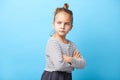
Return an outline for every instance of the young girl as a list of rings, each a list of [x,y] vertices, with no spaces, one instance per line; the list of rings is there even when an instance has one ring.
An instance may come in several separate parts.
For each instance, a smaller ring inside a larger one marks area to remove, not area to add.
[[[71,74],[75,67],[76,68],[80,68],[78,69],[84,68],[85,64],[85,62],[83,58],[77,49],[73,42],[67,39],[66,40],[66,36],[70,30],[71,30],[73,25],[72,26],[73,22],[73,15],[72,11],[68,9],[68,5],[69,4],[65,3],[63,8],[57,8],[55,12],[53,24],[54,31],[55,31],[53,35],[52,35],[48,41],[46,49],[46,66],[41,78],[41,80],[72,80],[72,74]]]

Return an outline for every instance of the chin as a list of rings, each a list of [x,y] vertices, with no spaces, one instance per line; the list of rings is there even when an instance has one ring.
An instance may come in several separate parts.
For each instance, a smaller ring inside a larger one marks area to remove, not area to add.
[[[59,36],[65,36],[67,35],[63,32],[61,32],[60,31]]]
[[[59,36],[66,36],[66,34],[59,34]]]

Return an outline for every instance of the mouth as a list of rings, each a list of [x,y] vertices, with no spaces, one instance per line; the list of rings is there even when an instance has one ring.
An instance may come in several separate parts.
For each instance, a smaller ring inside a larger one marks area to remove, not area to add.
[[[61,30],[58,32],[66,32],[62,30]]]
[[[61,32],[66,32],[63,30],[58,30]]]

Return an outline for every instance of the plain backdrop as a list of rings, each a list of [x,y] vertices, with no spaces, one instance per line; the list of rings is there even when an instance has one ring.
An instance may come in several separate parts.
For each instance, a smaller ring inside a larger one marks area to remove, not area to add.
[[[67,38],[73,41],[76,45],[84,57],[86,61],[86,66],[84,69],[78,70],[73,71],[73,80],[120,80],[120,25],[120,0],[0,0],[0,80],[40,80],[42,72],[43,72],[45,65],[45,51],[46,43],[48,39],[52,33],[53,32],[52,23],[54,15],[54,11],[56,7],[62,7],[65,2],[66,2],[70,5],[69,9],[73,11],[74,20],[73,27],[72,31],[68,34]]]

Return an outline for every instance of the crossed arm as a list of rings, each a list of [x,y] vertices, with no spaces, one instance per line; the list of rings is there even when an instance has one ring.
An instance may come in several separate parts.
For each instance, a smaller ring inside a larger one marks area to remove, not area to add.
[[[53,65],[54,63],[54,66],[55,70],[60,71],[68,71],[73,69],[74,68],[80,68],[78,69],[83,68],[84,68],[85,64],[85,62],[83,58],[81,57],[80,53],[76,50],[74,51],[72,57],[66,55],[61,53],[61,49],[59,45],[56,41],[50,41],[47,46],[46,52],[47,50],[47,55],[48,55],[52,63]]]
[[[70,64],[71,64],[72,67],[79,68],[84,68],[85,66],[85,62],[83,58],[77,50],[76,49],[73,53],[72,57],[70,57],[64,54],[62,56],[64,60],[65,61]]]

